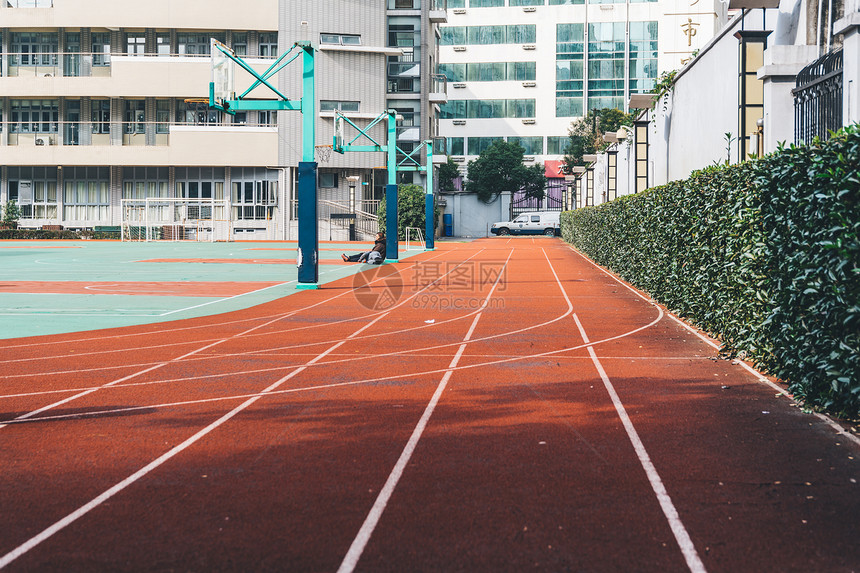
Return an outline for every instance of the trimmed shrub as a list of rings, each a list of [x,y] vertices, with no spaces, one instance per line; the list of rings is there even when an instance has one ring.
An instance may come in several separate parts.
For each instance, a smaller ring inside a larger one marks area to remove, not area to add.
[[[764,158],[735,165],[712,167],[694,173],[686,181],[677,181],[598,206],[562,214],[562,236],[586,255],[649,293],[656,300],[722,340],[724,354],[745,356],[759,367],[787,382],[794,395],[812,405],[852,418],[860,417],[860,192],[860,130],[856,127],[845,130],[824,143],[782,149]]]

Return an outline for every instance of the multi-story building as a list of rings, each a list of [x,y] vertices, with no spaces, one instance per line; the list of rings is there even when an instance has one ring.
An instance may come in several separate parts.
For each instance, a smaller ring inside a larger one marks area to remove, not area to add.
[[[214,217],[229,223],[223,239],[294,238],[294,192],[301,147],[301,112],[248,111],[231,115],[208,107],[211,73],[210,38],[220,40],[262,73],[276,57],[301,39],[317,43],[317,145],[331,144],[334,109],[361,123],[394,105],[403,117],[398,132],[404,146],[432,137],[435,121],[428,88],[436,50],[434,26],[447,15],[430,0],[369,0],[358,3],[335,0],[257,0],[236,11],[235,4],[214,0],[203,3],[162,0],[140,3],[99,0],[5,0],[0,3],[0,204],[14,199],[22,209],[21,228],[61,225],[67,228],[119,227],[124,218],[124,203],[150,198],[212,199],[218,212]],[[348,200],[351,184],[370,209],[385,182],[384,160],[379,153],[334,155],[319,166],[320,199],[334,209]],[[289,98],[301,98],[301,64],[287,67],[279,76],[279,87]],[[237,71],[236,89],[250,86],[253,78]],[[276,97],[259,86],[250,96],[267,100]],[[412,57],[412,68],[406,69],[405,60]]]
[[[726,17],[726,4],[713,0],[448,0],[448,23],[441,27],[440,72],[448,79],[448,101],[441,106],[440,135],[446,138],[447,153],[464,165],[499,138],[517,142],[524,148],[527,160],[542,161],[548,166],[548,175],[558,177],[557,168],[567,145],[569,125],[592,109],[614,108],[626,111],[630,95],[650,91],[660,73],[679,68],[720,29]]]

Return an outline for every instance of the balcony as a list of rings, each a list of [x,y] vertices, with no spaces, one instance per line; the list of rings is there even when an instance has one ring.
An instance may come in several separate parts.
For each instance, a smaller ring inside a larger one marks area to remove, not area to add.
[[[88,96],[95,97],[208,97],[208,88],[211,77],[211,60],[209,55],[144,55],[134,56],[97,53],[62,53],[10,54],[0,56],[7,72],[0,80],[0,93],[11,98]],[[236,70],[236,88],[251,86],[252,77],[244,72]],[[271,63],[270,59],[247,59],[248,63],[262,74]],[[267,99],[274,97],[266,87],[260,86],[247,97]]]
[[[447,77],[442,74],[431,74],[430,79],[431,89],[428,98],[431,103],[438,104],[447,103],[448,99],[447,94]]]
[[[14,28],[54,28],[61,26],[68,29],[84,27],[97,28],[153,28],[164,27],[207,30],[223,29],[276,31],[278,19],[278,0],[256,0],[244,4],[241,10],[236,10],[235,2],[227,0],[208,0],[204,3],[198,2],[163,0],[150,0],[146,2],[127,2],[109,0],[1,0],[0,11],[3,27]]]
[[[107,129],[87,122],[73,122],[39,121],[25,124],[4,122],[0,127],[4,145],[0,146],[5,165],[147,165],[160,166],[183,165],[275,165],[278,160],[278,142],[277,127],[271,126],[167,124],[160,122],[111,123]]]
[[[429,10],[429,19],[431,23],[440,24],[447,23],[447,0],[431,0]]]

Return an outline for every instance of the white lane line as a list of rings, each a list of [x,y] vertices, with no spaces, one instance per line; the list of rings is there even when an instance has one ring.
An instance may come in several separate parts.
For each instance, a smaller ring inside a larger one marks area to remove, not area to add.
[[[741,359],[735,359],[736,364],[739,365],[760,382],[770,387],[784,396],[794,401],[793,397],[782,387],[768,379],[765,375]],[[849,432],[839,424],[828,416],[819,412],[811,412],[811,414],[827,425],[842,437],[860,446],[860,437]],[[650,300],[613,273],[598,265],[572,247],[569,248],[595,267],[616,281],[653,306],[657,306],[654,301]],[[716,342],[671,313],[667,313],[667,316],[692,333],[716,350],[720,349],[721,345]]]
[[[463,353],[468,345],[470,339],[482,315],[482,310],[475,315],[472,323],[465,336],[464,341],[458,349],[412,433],[405,447],[375,501],[370,511],[345,556],[339,568],[337,573],[351,573],[355,568],[375,529],[378,524],[399,481],[420,440],[423,433]],[[503,273],[499,275],[482,303],[482,309],[484,308],[498,286]],[[505,263],[506,268],[513,253],[512,248]]]
[[[23,362],[31,362],[37,360],[50,360],[62,358],[113,354],[127,352],[126,348],[118,350],[113,349],[78,353],[74,354],[50,355],[4,360],[0,360],[0,364]],[[328,327],[332,325],[366,319],[377,315],[370,312],[370,314],[332,322],[327,322],[313,325],[292,327],[286,330],[269,332],[263,335],[256,335],[252,334],[249,336],[265,336],[269,337],[279,334],[289,334],[293,335],[300,331]],[[112,340],[141,335],[156,336],[164,331],[150,331],[145,333],[135,334],[121,334],[104,337],[97,337],[78,339],[69,342],[86,342]],[[244,319],[214,324],[209,324],[199,327],[184,327],[173,329],[169,332],[174,333],[184,330],[192,330],[200,328],[211,328],[215,326],[223,326],[262,319],[267,317],[257,317],[252,319]],[[204,339],[185,342],[174,342],[163,344],[136,347],[135,351],[149,350],[174,346],[184,344],[194,344],[212,341]],[[421,263],[441,257],[442,253],[438,253],[425,260],[418,261],[403,270],[404,272],[417,266]],[[29,345],[5,346],[0,345],[0,351],[41,345],[39,343]],[[418,292],[413,294],[411,298],[416,296],[452,272],[453,270],[438,278]],[[290,312],[293,314],[313,308],[323,303],[317,303],[299,308]],[[333,300],[353,292],[348,290],[327,300]],[[293,345],[279,348],[288,349],[307,345]],[[370,284],[383,281],[386,277],[374,279]],[[311,345],[324,344],[332,341],[322,341]],[[468,258],[472,258],[484,250],[482,249]],[[464,265],[467,259],[456,266]],[[57,342],[52,342],[51,346],[56,346]],[[245,356],[245,352],[235,356]],[[396,308],[403,302],[391,308]]]
[[[594,365],[597,370],[612,401],[618,415],[621,420],[630,441],[645,472],[689,568],[692,573],[705,573],[706,570],[687,531],[682,522],[677,511],[632,422],[629,418],[623,405],[610,380],[597,357],[592,345],[588,345],[587,349]],[[577,315],[573,314],[574,320],[585,343],[590,343],[587,335]]]
[[[122,491],[188,448],[219,427],[289,380],[305,370],[308,366],[317,362],[384,317],[386,314],[381,314],[351,335],[337,343],[302,366],[297,368],[268,387],[258,396],[252,397],[153,461],[68,515],[0,558],[0,569],[1,569],[88,513],[118,493]]]

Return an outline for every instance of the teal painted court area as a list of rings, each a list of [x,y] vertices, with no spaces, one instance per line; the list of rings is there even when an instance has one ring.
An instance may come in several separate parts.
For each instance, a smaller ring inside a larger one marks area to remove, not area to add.
[[[297,293],[296,242],[170,243],[138,243],[110,241],[1,241],[0,246],[0,338],[4,339],[144,324],[216,314],[250,307]],[[320,243],[319,285],[325,284],[356,273],[367,266],[360,264],[342,264],[340,252],[349,254],[369,249],[372,245],[365,243]],[[423,251],[401,249],[399,255],[403,259]]]

